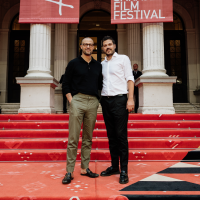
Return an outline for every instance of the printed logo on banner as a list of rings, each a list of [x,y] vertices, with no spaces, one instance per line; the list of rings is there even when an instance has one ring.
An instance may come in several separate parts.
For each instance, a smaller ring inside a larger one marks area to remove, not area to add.
[[[59,15],[62,15],[62,6],[64,6],[69,7],[73,9],[74,7],[75,6],[64,4],[63,5],[62,0],[59,0],[59,2],[52,0],[45,0],[59,5]]]
[[[119,0],[112,0],[111,3],[111,23],[113,24],[126,23],[138,23],[157,22],[172,22],[173,20],[173,1],[171,0]]]
[[[80,0],[20,0],[20,10],[19,23],[35,23],[39,24],[44,23],[79,23],[79,18]]]

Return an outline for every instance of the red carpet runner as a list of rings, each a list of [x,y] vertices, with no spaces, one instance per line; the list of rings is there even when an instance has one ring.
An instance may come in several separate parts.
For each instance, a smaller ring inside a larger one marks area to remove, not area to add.
[[[155,115],[149,115],[133,114],[129,116],[128,130],[129,144],[129,176],[130,180],[128,184],[122,185],[118,184],[119,175],[113,176],[106,178],[100,177],[96,179],[92,179],[80,176],[80,162],[76,163],[75,178],[70,185],[62,185],[61,181],[65,173],[65,166],[68,131],[68,115],[32,114],[21,114],[17,115],[0,115],[0,160],[1,164],[0,173],[0,199],[30,200],[34,199],[41,200],[58,200],[62,199],[73,200],[106,200],[159,199],[200,199],[200,114]],[[91,156],[91,160],[97,162],[90,162],[90,169],[99,173],[110,165],[110,157],[107,140],[105,126],[102,115],[98,115],[93,136],[93,142]],[[80,160],[80,153],[81,141],[80,139],[77,160]]]

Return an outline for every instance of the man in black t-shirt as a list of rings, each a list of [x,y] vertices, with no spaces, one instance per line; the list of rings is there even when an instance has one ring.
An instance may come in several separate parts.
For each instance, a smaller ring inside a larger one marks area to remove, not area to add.
[[[77,58],[70,61],[66,69],[62,87],[65,94],[70,104],[69,115],[69,133],[67,151],[67,166],[66,170],[67,172],[62,182],[64,184],[69,184],[74,177],[73,173],[76,159],[77,155],[77,150],[82,122],[83,122],[82,142],[81,153],[81,175],[90,177],[91,178],[95,178],[99,176],[98,174],[92,172],[89,168],[90,155],[92,143],[92,136],[96,120],[98,105],[99,107],[99,98],[98,91],[102,86],[102,65],[91,57],[94,47],[94,41],[90,38],[84,38],[81,43],[82,55]]]

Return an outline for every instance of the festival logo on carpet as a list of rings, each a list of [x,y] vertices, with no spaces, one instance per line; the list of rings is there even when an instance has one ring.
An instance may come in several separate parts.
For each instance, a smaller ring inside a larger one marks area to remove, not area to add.
[[[66,188],[76,193],[80,192],[84,190],[87,190],[89,187],[89,185],[84,183],[85,182],[77,181],[69,184],[68,184]]]
[[[46,187],[47,186],[39,181],[36,181],[38,182],[28,184],[23,186],[22,187],[27,191],[31,193],[32,192],[42,189]]]

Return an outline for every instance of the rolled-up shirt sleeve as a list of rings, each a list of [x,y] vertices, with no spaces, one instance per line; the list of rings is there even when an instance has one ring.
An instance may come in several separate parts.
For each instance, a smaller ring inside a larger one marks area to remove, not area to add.
[[[125,78],[127,82],[129,81],[133,81],[134,83],[134,77],[132,71],[130,59],[126,56],[125,55],[124,62],[124,70]]]

